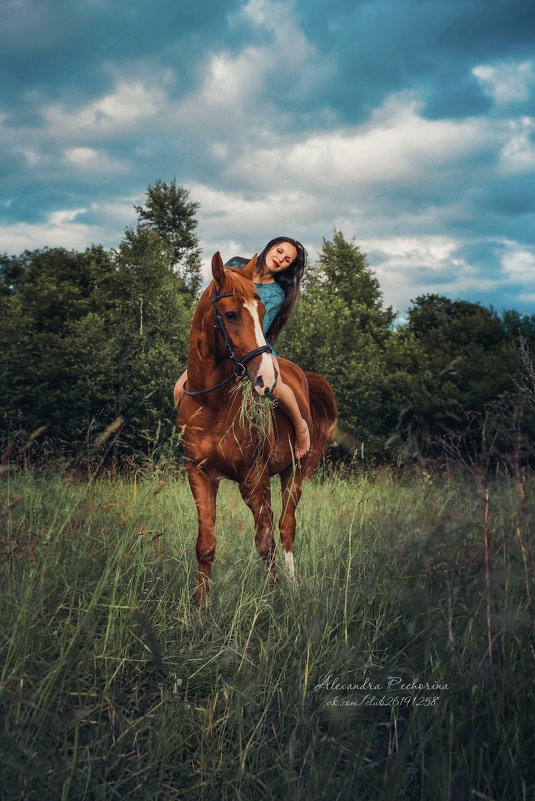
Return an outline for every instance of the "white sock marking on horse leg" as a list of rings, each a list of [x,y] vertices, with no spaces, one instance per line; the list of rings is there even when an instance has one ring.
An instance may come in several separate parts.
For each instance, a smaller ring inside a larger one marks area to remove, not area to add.
[[[295,578],[294,564],[293,555],[293,551],[284,552],[285,558],[286,568],[290,579],[293,581]]]

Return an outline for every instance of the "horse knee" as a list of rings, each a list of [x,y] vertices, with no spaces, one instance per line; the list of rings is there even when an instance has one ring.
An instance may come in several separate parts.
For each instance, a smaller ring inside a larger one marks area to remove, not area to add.
[[[275,546],[272,529],[266,529],[257,530],[255,538],[255,544],[260,556],[264,559],[270,557],[274,550]]]

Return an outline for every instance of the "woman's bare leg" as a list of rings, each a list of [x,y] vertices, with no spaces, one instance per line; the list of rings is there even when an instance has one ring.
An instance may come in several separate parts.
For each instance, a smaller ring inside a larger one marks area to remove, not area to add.
[[[174,391],[174,405],[178,410],[183,394],[183,390],[187,377],[187,369],[181,376],[178,380],[175,386]]]
[[[273,394],[280,402],[281,408],[289,417],[294,427],[296,433],[295,452],[295,458],[299,459],[305,455],[310,449],[310,435],[307,423],[302,416],[297,403],[293,390],[286,384],[282,381],[278,364],[275,364],[279,378]]]

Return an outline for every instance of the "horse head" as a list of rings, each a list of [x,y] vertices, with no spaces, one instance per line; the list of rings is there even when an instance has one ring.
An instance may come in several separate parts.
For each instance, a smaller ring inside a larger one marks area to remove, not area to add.
[[[213,289],[211,289],[216,329],[222,336],[216,334],[215,345],[218,356],[231,358],[236,365],[244,365],[253,387],[257,394],[268,395],[275,389],[278,376],[263,332],[262,323],[265,309],[256,293],[252,278],[256,260],[256,254],[243,270],[225,269],[219,251],[212,258]]]

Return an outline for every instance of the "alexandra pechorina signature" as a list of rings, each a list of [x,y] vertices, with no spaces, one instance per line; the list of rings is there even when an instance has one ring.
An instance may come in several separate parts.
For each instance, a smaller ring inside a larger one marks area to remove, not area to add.
[[[341,682],[339,677],[332,674],[326,674],[321,676],[317,684],[313,687],[313,691],[317,692],[321,690],[332,691],[347,691],[351,692],[360,691],[379,691],[394,692],[398,691],[409,692],[428,692],[450,690],[448,683],[421,681],[417,675],[410,680],[400,676],[394,675],[388,676],[384,682],[378,681],[372,678],[366,677],[361,681],[354,683],[348,682]]]

